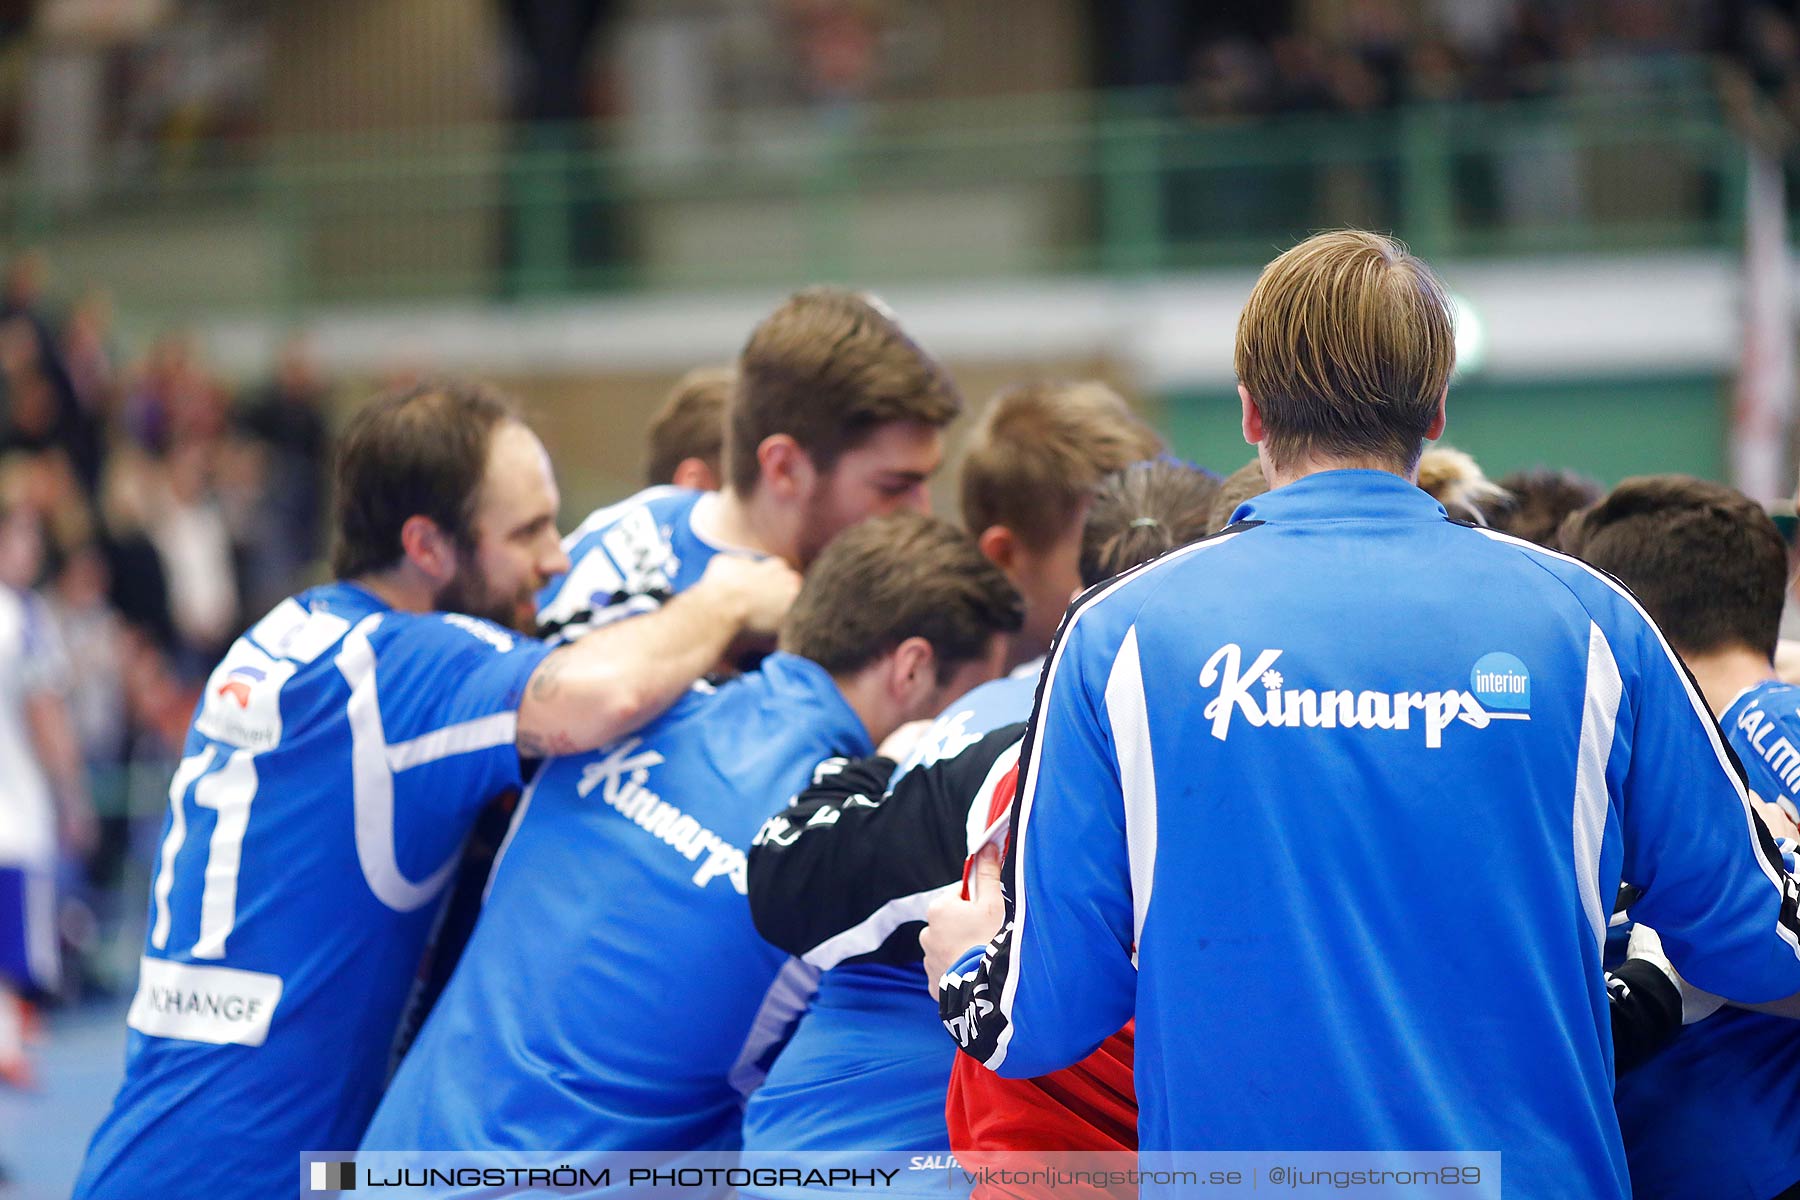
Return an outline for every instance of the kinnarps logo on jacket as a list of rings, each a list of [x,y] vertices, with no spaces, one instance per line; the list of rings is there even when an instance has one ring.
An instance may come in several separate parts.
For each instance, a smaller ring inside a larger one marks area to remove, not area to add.
[[[1484,655],[1472,668],[1468,690],[1454,688],[1430,691],[1381,692],[1372,690],[1290,688],[1282,673],[1275,668],[1284,650],[1262,650],[1246,669],[1241,646],[1225,644],[1208,659],[1197,680],[1203,688],[1218,688],[1218,694],[1206,704],[1203,716],[1212,723],[1212,736],[1225,741],[1234,719],[1240,717],[1251,727],[1392,730],[1422,729],[1427,748],[1441,748],[1444,732],[1455,720],[1480,730],[1496,720],[1529,720],[1530,676],[1520,659],[1501,651]]]

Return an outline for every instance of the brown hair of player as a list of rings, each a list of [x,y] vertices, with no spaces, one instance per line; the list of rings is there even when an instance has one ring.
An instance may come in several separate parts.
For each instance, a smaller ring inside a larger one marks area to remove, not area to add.
[[[760,477],[759,446],[777,433],[791,436],[820,473],[828,473],[843,453],[856,447],[879,427],[894,422],[911,422],[937,429],[948,425],[962,410],[960,394],[944,368],[905,333],[884,305],[868,295],[834,287],[812,287],[794,294],[756,327],[737,360],[738,382],[727,410],[724,468],[729,485],[743,498],[754,494]]]
[[[1562,549],[1614,575],[1628,585],[1684,658],[1742,645],[1772,662],[1775,651],[1788,574],[1788,550],[1773,520],[1760,505],[1730,487],[1689,476],[1666,474],[1626,479],[1596,504],[1567,517],[1558,536]]]
[[[1347,230],[1315,235],[1278,257],[1263,271],[1239,319],[1234,362],[1239,381],[1262,412],[1264,449],[1274,467],[1285,468],[1316,457],[1407,473],[1413,469],[1444,398],[1455,357],[1452,308],[1447,291],[1430,268],[1396,240],[1370,232]]]
[[[669,484],[715,490],[723,479],[721,467],[726,409],[736,380],[735,368],[712,366],[692,369],[678,380],[652,417],[647,436],[648,454],[646,481],[650,486]]]
[[[985,655],[995,635],[1016,633],[1024,617],[1021,597],[1000,571],[982,555],[971,537],[946,521],[908,511],[863,521],[835,538],[811,565],[802,588],[782,627],[781,649],[809,658],[837,677],[860,670],[911,637],[923,638],[934,648],[939,684],[946,682],[959,666]]]
[[[967,444],[960,471],[960,505],[965,527],[977,537],[992,526],[1005,526],[1029,548],[1041,551],[1064,535],[1104,475],[1163,452],[1164,442],[1111,387],[1096,381],[1032,381],[1006,388],[991,398]]]

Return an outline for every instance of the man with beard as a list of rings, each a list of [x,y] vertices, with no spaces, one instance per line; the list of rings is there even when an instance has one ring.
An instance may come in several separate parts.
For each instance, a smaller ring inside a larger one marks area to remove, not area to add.
[[[125,1080],[92,1145],[75,1195],[86,1198],[173,1195],[259,1198],[291,1191],[300,1151],[355,1146],[380,1094],[395,1028],[436,907],[475,812],[497,794],[521,786],[521,758],[589,750],[627,734],[671,705],[740,633],[771,634],[799,582],[781,563],[722,556],[688,594],[618,637],[610,630],[556,651],[511,630],[531,622],[536,591],[568,565],[556,531],[558,495],[545,449],[504,398],[478,386],[439,382],[375,401],[352,420],[338,452],[335,581],[285,600],[235,643],[209,678],[170,789],[170,809],[154,875],[148,940],[131,1013]]]

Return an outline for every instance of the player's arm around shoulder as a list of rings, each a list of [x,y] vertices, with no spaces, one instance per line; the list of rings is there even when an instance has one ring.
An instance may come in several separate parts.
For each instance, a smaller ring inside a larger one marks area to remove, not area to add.
[[[924,894],[959,883],[966,855],[971,805],[987,806],[981,786],[995,763],[1016,747],[1024,726],[1016,723],[988,734],[958,754],[918,766],[890,785],[896,764],[885,756],[823,763],[809,786],[763,825],[748,856],[749,899],[753,920],[766,940],[823,968],[837,965],[814,954],[847,930],[873,921],[883,933],[879,943],[837,947],[845,954],[898,964],[918,961],[917,938],[890,931],[917,920],[912,908]],[[893,917],[888,923],[873,919],[885,911]]]
[[[798,592],[801,577],[781,561],[720,554],[712,559],[700,581],[653,613],[606,626],[550,653],[532,674],[518,709],[517,742],[520,753],[534,757],[578,753],[600,747],[631,733],[662,713],[718,662],[739,636],[771,637]]]

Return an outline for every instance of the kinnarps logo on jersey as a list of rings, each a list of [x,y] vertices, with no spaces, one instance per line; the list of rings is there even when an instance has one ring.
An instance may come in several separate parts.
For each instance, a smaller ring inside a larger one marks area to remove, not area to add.
[[[690,879],[695,886],[705,888],[711,881],[724,877],[739,894],[747,894],[747,854],[650,789],[651,770],[666,762],[662,753],[644,748],[641,738],[632,738],[614,746],[584,765],[575,791],[584,799],[598,789],[604,803],[688,860],[698,864]]]
[[[1285,652],[1279,649],[1264,650],[1245,667],[1242,647],[1227,643],[1206,661],[1197,681],[1204,688],[1218,687],[1218,694],[1206,704],[1202,715],[1212,723],[1211,736],[1225,741],[1236,718],[1255,728],[1422,730],[1426,748],[1441,748],[1445,731],[1456,721],[1483,730],[1493,721],[1529,720],[1530,675],[1520,660],[1511,654],[1496,652],[1483,656],[1471,671],[1469,689],[1452,688],[1427,691],[1388,691],[1294,687],[1276,666]]]
[[[280,741],[282,726],[280,702],[282,688],[298,669],[294,662],[274,659],[245,638],[238,639],[208,681],[195,728],[200,734],[226,744],[258,752],[269,750]]]

